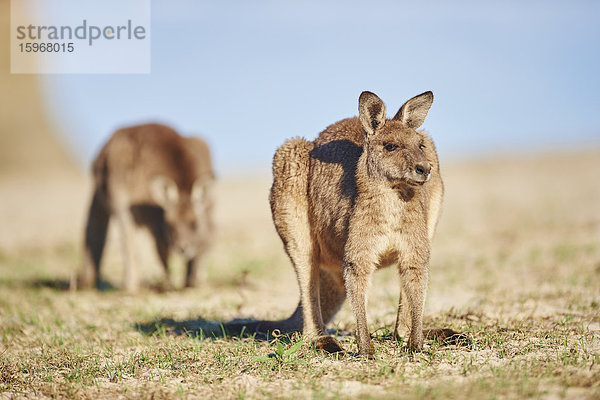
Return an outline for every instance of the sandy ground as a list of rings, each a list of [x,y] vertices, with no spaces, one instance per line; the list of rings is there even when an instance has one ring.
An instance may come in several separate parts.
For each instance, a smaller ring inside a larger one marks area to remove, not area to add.
[[[424,323],[426,327],[451,327],[470,333],[475,343],[473,350],[441,347],[411,357],[384,335],[395,320],[398,294],[397,272],[392,267],[375,274],[369,296],[369,322],[379,360],[373,361],[334,361],[303,348],[294,359],[264,363],[256,359],[276,350],[270,343],[225,339],[201,341],[183,336],[154,336],[135,326],[161,320],[172,334],[179,325],[204,328],[236,317],[285,318],[295,307],[299,296],[294,273],[272,224],[268,203],[269,177],[224,177],[218,181],[216,215],[218,237],[204,264],[204,282],[198,289],[163,293],[146,289],[134,297],[120,291],[68,293],[65,284],[80,262],[83,224],[90,195],[90,181],[82,174],[0,175],[0,286],[4,295],[0,300],[0,387],[11,392],[50,397],[99,398],[148,398],[194,398],[203,392],[214,398],[284,396],[295,398],[373,396],[430,398],[434,397],[463,398],[598,398],[600,377],[600,206],[600,150],[441,163],[446,189],[443,213],[433,245],[430,280]],[[138,251],[147,284],[160,282],[162,272],[147,234],[140,233]],[[102,276],[114,286],[120,286],[122,266],[114,230],[110,234]],[[352,333],[356,323],[346,303],[329,327]],[[175,285],[183,283],[182,265],[174,261]],[[352,349],[355,344],[351,336],[342,336],[343,344]]]

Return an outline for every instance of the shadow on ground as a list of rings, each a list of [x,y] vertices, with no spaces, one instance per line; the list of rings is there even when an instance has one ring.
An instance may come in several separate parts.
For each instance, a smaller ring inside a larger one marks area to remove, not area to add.
[[[23,280],[0,280],[0,286],[8,288],[14,288],[37,289],[46,288],[58,291],[71,291],[69,279],[39,278],[35,279]],[[117,290],[118,288],[106,281],[101,281],[97,289],[104,292]]]
[[[46,288],[55,290],[60,291],[68,291],[70,288],[70,281],[67,279],[41,279],[19,280],[0,280],[0,286],[7,288],[22,288],[37,289]]]
[[[53,289],[59,291],[68,291],[70,287],[70,281],[63,279],[31,279],[33,280],[19,282],[14,286],[19,286],[26,287],[34,289],[45,288]]]
[[[71,291],[71,283],[69,279],[43,278],[32,279],[0,280],[0,287],[13,288],[37,289],[46,288],[58,291]],[[119,287],[107,281],[101,280],[95,288],[77,289],[78,291],[95,290],[102,292],[109,292],[122,290]],[[160,284],[143,284],[141,288],[151,292],[162,293],[179,291],[178,289],[170,288]]]
[[[245,329],[245,325],[251,326],[255,326],[261,322],[260,320],[250,319],[235,319],[227,322],[221,321],[211,321],[201,318],[178,321],[168,318],[164,318],[147,322],[134,324],[134,328],[146,335],[160,335],[164,334],[180,336],[185,335],[202,339],[233,338],[249,337],[262,341],[270,340],[281,337],[290,337],[290,334],[280,334],[276,331],[272,332],[264,332],[254,329],[250,332]]]
[[[221,321],[211,321],[201,318],[178,321],[168,318],[163,318],[147,322],[134,324],[134,328],[146,335],[173,335],[178,336],[185,335],[202,339],[215,339],[224,338],[228,339],[243,338],[251,338],[260,341],[270,341],[276,339],[286,341],[291,341],[293,336],[299,332],[294,331],[282,333],[277,329],[261,329],[261,325],[265,323],[271,323],[274,321],[267,321],[243,318],[237,318],[227,322]],[[332,336],[343,337],[351,336],[350,332],[334,329],[328,329],[327,333]]]
[[[178,321],[168,318],[164,318],[145,323],[134,324],[134,328],[146,335],[160,335],[164,334],[180,336],[185,335],[202,339],[211,339],[226,338],[230,339],[246,337],[261,341],[266,341],[277,339],[290,340],[295,332],[282,334],[277,331],[263,331],[256,328],[263,321],[252,319],[235,319],[227,322],[206,320],[202,318]],[[451,329],[441,328],[424,330],[425,338],[442,346],[455,346],[469,349],[473,348],[473,340],[466,334],[457,332]],[[393,341],[399,340],[390,331],[380,335],[374,334],[376,340]],[[350,332],[328,329],[327,333],[335,337],[344,337],[351,336]],[[246,325],[251,329],[246,331]]]

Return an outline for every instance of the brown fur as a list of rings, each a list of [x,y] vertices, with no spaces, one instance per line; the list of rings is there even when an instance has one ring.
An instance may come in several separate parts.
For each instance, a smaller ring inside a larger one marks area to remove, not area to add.
[[[374,351],[369,334],[366,314],[367,290],[372,273],[379,268],[397,264],[401,280],[401,294],[395,335],[407,337],[410,350],[422,349],[424,336],[422,327],[423,309],[428,280],[428,266],[431,242],[440,212],[443,191],[435,145],[427,134],[415,130],[422,124],[433,100],[432,92],[424,93],[408,101],[392,119],[386,119],[384,103],[373,93],[363,92],[359,99],[359,117],[342,120],[326,128],[313,143],[300,138],[289,139],[276,151],[273,163],[274,179],[270,199],[274,223],[296,271],[300,292],[300,303],[292,316],[285,321],[257,321],[246,324],[234,321],[226,327],[236,331],[242,324],[252,331],[279,329],[285,331],[302,330],[304,336],[315,342],[316,347],[329,352],[344,351],[334,338],[327,336],[325,326],[332,319],[348,295],[357,323],[357,338],[360,354],[371,355]],[[426,332],[428,337],[440,339],[445,333],[440,330]]]
[[[182,253],[186,259],[187,264],[186,287],[195,286],[199,260],[209,244],[214,230],[212,219],[212,194],[213,174],[208,146],[202,139],[182,136],[169,127],[156,124],[148,124],[121,129],[115,132],[101,150],[93,163],[94,188],[85,235],[85,255],[84,264],[78,280],[81,287],[88,287],[100,281],[100,265],[109,221],[113,216],[118,225],[125,267],[124,274],[124,286],[129,291],[137,291],[139,284],[139,273],[134,257],[133,230],[136,225],[147,227],[154,238],[158,254],[165,271],[167,288],[172,286],[168,268],[168,259],[172,249]]]

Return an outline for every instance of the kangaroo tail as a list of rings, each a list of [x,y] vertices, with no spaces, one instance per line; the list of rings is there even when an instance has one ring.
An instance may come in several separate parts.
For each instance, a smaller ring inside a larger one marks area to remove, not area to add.
[[[94,192],[90,207],[85,231],[84,248],[84,260],[78,277],[73,270],[70,285],[71,290],[75,290],[78,288],[89,288],[94,285],[97,286],[99,281],[100,264],[106,240],[110,214],[109,210],[98,187]]]

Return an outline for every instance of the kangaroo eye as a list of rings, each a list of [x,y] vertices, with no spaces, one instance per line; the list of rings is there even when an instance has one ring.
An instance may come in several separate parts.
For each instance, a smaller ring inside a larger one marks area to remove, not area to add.
[[[384,143],[384,145],[383,146],[386,151],[390,152],[396,150],[399,146],[395,144],[389,143]]]
[[[420,144],[419,147],[422,151],[424,149],[427,147],[423,144]]]

